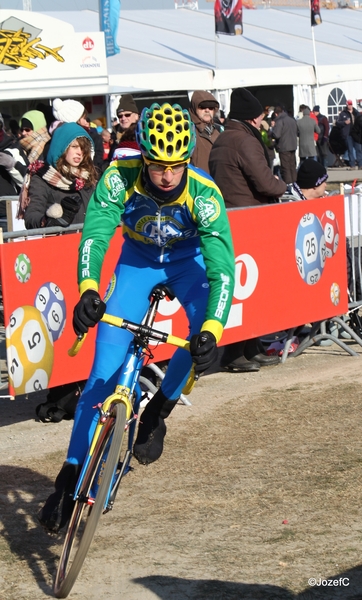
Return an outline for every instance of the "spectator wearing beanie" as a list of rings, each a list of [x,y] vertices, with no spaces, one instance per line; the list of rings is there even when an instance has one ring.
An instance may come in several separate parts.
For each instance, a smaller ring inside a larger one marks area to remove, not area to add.
[[[129,128],[132,123],[136,123],[139,119],[139,110],[134,99],[131,94],[125,94],[121,96],[119,104],[117,110],[117,115],[119,122],[116,128],[117,141],[119,141],[125,131]]]
[[[29,163],[31,164],[38,160],[42,160],[44,148],[46,144],[50,139],[50,136],[47,129],[45,116],[41,111],[33,110],[25,113],[22,117],[20,127],[21,133],[20,144],[27,156]]]
[[[101,137],[95,128],[90,127],[89,123],[87,120],[87,112],[84,106],[79,102],[73,99],[61,100],[59,97],[53,100],[53,114],[56,121],[67,123],[75,122],[85,129],[88,134],[92,139],[94,146],[94,153],[93,162],[97,170],[98,178],[101,176],[103,164],[103,143]]]
[[[320,163],[311,158],[307,158],[299,167],[297,175],[296,182],[288,185],[287,190],[282,199],[284,201],[290,201],[312,199],[324,197],[326,194],[326,184],[328,177],[327,169]]]
[[[238,88],[232,91],[230,110],[224,131],[217,138],[211,150],[209,162],[210,173],[221,190],[227,208],[239,208],[271,203],[284,194],[287,185],[275,177],[272,172],[267,149],[263,141],[259,129],[264,116],[264,110],[259,101],[246,88]],[[260,367],[274,365],[279,362],[278,356],[269,357],[265,354],[260,339],[256,338],[227,345],[221,360],[221,366],[231,371],[240,372],[258,371]]]
[[[209,156],[213,145],[223,128],[217,125],[214,121],[214,116],[219,108],[219,103],[212,94],[206,91],[198,90],[192,94],[189,112],[192,120],[195,124],[197,144],[191,158],[191,163],[195,166],[209,173],[209,165],[208,167]]]
[[[221,190],[227,208],[235,208],[258,205],[273,202],[275,198],[282,196],[286,189],[286,184],[275,178],[272,172],[267,150],[263,142],[259,129],[264,116],[264,110],[259,101],[245,88],[237,88],[232,92],[230,111],[225,127],[225,131],[219,135],[212,148],[209,161],[210,173]]]

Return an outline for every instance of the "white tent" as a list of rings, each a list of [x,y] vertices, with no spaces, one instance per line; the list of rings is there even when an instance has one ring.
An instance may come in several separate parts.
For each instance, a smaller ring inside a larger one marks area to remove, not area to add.
[[[192,11],[187,9],[167,10],[121,11],[117,41],[122,53],[106,59],[107,66],[102,83],[104,93],[115,94],[145,90],[161,93],[176,90],[210,89],[223,97],[223,103],[227,109],[229,90],[239,86],[293,86],[294,108],[300,103],[318,102],[325,110],[338,111],[339,106],[348,96],[356,101],[362,97],[362,60],[360,34],[362,27],[362,11],[348,9],[322,10],[323,24],[313,28],[315,39],[315,54],[313,44],[309,9],[274,8],[243,11],[244,32],[242,36],[221,36],[215,39],[213,10]],[[70,24],[78,35],[99,32],[99,15],[95,10],[61,12],[23,13],[41,18],[51,17]],[[48,96],[86,94],[95,81],[71,78],[59,80],[59,86],[63,85],[63,95],[60,90]],[[4,97],[4,86],[0,85],[0,99]],[[0,81],[2,85],[3,72],[0,72]]]

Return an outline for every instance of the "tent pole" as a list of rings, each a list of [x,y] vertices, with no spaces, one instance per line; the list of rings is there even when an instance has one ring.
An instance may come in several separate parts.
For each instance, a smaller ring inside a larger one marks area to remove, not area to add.
[[[215,70],[218,69],[218,50],[217,41],[218,37],[219,36],[215,35]]]
[[[314,28],[313,26],[311,27],[312,33],[313,50],[314,56],[314,63],[316,79],[316,89],[314,89],[314,104],[318,104],[319,102],[319,83],[318,68],[317,63],[316,50],[314,32]]]

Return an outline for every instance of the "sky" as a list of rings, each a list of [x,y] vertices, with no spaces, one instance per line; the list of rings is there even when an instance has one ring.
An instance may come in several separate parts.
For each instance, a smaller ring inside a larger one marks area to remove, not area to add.
[[[99,0],[31,0],[32,8],[33,11],[42,11],[46,12],[51,11],[83,10],[87,9],[92,10],[98,10]],[[121,10],[167,9],[174,9],[174,0],[121,0]],[[0,0],[0,9],[7,9],[11,8],[17,10],[23,10],[23,0]],[[213,2],[205,0],[198,0],[199,4],[199,9],[213,9]]]

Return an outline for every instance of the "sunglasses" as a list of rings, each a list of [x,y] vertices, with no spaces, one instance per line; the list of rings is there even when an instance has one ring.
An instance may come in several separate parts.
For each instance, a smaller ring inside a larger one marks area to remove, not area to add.
[[[129,118],[132,114],[132,112],[128,112],[128,113],[123,112],[118,115],[118,119],[127,118]]]
[[[21,128],[21,131],[24,131],[25,133],[29,133],[33,130],[30,128],[25,127]]]
[[[184,162],[171,165],[167,165],[162,163],[157,163],[150,161],[143,156],[145,162],[148,166],[149,170],[159,174],[164,173],[169,170],[174,174],[178,174],[184,171],[189,161]]]

